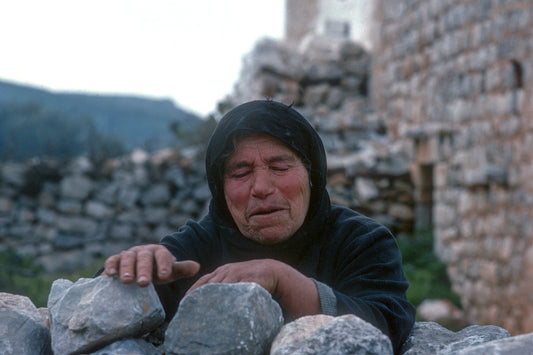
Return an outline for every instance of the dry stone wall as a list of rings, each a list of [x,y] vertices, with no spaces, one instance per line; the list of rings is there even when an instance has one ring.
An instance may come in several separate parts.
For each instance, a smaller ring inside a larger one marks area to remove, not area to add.
[[[415,186],[416,213],[417,225],[434,225],[436,253],[447,263],[450,277],[471,323],[497,324],[515,333],[533,331],[533,307],[531,303],[531,291],[533,287],[533,133],[533,41],[533,2],[517,0],[408,0],[390,1],[378,0],[375,13],[376,28],[374,46],[372,100],[374,109],[384,116],[389,138],[400,143],[411,164],[411,173]]]
[[[48,271],[59,271],[72,270],[83,266],[98,258],[105,257],[136,244],[158,242],[163,235],[173,232],[189,218],[197,219],[205,213],[210,195],[205,179],[204,164],[198,157],[168,150],[151,156],[139,151],[120,159],[110,161],[104,166],[99,168],[92,166],[84,157],[64,164],[49,161],[24,163],[6,163],[1,165],[0,204],[0,245],[3,249],[12,248],[19,254],[32,257]]]

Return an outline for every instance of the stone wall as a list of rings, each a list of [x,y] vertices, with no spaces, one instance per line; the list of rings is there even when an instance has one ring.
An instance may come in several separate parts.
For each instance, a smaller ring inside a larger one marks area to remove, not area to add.
[[[103,167],[94,167],[84,158],[62,164],[50,161],[23,163],[5,163],[0,165],[0,246],[4,249],[11,247],[19,254],[32,257],[48,271],[74,270],[93,261],[137,244],[158,242],[162,236],[174,231],[189,218],[198,218],[205,212],[210,195],[206,182],[203,162],[195,156],[168,150],[151,156],[138,150],[129,156],[110,161]]]
[[[373,108],[385,117],[389,139],[399,142],[411,165],[411,175],[415,184],[416,222],[419,226],[434,225],[436,253],[448,264],[449,274],[470,322],[501,325],[513,333],[533,331],[533,306],[530,299],[533,286],[533,141],[533,86],[532,82],[533,56],[533,2],[517,0],[409,0],[387,1],[376,1],[375,20],[379,30],[375,32],[372,93]]]

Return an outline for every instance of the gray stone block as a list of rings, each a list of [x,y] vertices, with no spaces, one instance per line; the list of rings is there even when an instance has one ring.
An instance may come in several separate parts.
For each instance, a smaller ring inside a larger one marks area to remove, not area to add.
[[[97,350],[119,339],[130,337],[138,337],[155,329],[164,321],[165,314],[158,297],[152,284],[147,287],[142,288],[135,284],[122,284],[118,278],[104,276],[93,279],[79,279],[76,283],[72,283],[67,280],[57,280],[53,283],[48,302],[49,314],[51,329],[52,347],[55,355],[64,354],[86,353]]]
[[[254,283],[238,283],[234,284],[207,284],[193,291],[182,300],[177,313],[170,323],[165,334],[165,350],[167,354],[264,354],[269,348],[271,342],[283,324],[283,318],[281,309],[268,292],[260,286]]]
[[[141,339],[133,339],[129,338],[131,339],[120,340],[109,345],[102,349],[97,351],[88,355],[161,355],[157,348],[151,344]]]
[[[4,293],[0,293],[0,353],[4,355],[52,355],[50,335],[50,332],[46,325],[45,320],[42,315],[28,297]]]
[[[405,355],[426,354],[452,354],[472,346],[485,343],[493,340],[505,338],[510,336],[509,332],[502,328],[490,325],[486,326],[473,325],[465,328],[457,332],[453,332],[434,322],[417,322],[414,327],[410,335],[402,347],[400,353]]]
[[[345,316],[335,317],[330,321],[313,329],[309,332],[304,331],[294,333],[290,331],[290,327],[298,327],[297,323],[306,320],[300,319],[286,325],[282,330],[276,339],[277,344],[272,346],[271,355],[285,355],[304,354],[308,355],[339,354],[367,354],[380,355],[393,354],[392,345],[390,339],[379,330],[369,323],[361,319],[354,315],[343,315]],[[292,338],[283,340],[284,332]]]

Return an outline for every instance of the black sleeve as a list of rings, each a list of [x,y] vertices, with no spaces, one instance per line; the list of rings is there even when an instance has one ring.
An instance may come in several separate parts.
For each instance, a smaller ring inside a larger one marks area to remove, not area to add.
[[[174,256],[178,261],[183,260],[192,260],[200,263],[200,270],[197,275],[189,278],[180,279],[171,283],[160,285],[155,287],[166,314],[166,320],[170,321],[175,314],[179,303],[187,291],[194,283],[198,278],[212,270],[214,261],[218,260],[217,252],[220,248],[217,243],[218,235],[209,217],[206,217],[199,222],[190,220],[184,225],[179,228],[177,232],[162,238],[160,244],[166,247]]]
[[[372,220],[365,217],[357,216],[338,227],[336,232],[337,246],[330,251],[329,259],[334,258],[334,263],[332,288],[337,299],[337,314],[354,314],[367,321],[383,331],[391,340],[396,353],[411,331],[415,318],[415,308],[407,299],[405,293],[408,287],[408,282],[403,272],[402,267],[401,255],[395,239],[387,229]]]

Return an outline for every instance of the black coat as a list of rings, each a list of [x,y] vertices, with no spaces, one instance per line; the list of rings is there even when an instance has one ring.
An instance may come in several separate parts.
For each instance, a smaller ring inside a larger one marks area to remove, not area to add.
[[[376,326],[389,336],[396,351],[409,334],[414,322],[415,309],[407,300],[405,294],[408,284],[401,267],[401,256],[395,240],[388,230],[374,221],[346,208],[333,206],[330,219],[316,235],[307,235],[296,243],[292,241],[283,245],[264,246],[244,237],[235,229],[217,226],[209,215],[198,222],[189,221],[176,233],[162,239],[161,243],[167,247],[178,260],[193,260],[199,262],[201,266],[200,273],[193,278],[178,281],[172,285],[158,288],[169,319],[175,313],[177,304],[189,287],[201,276],[224,264],[261,258],[271,258],[284,262],[306,275],[331,287],[337,299],[337,315],[354,314]]]

